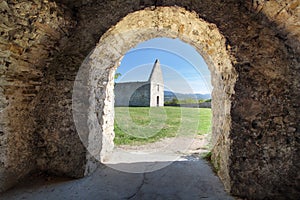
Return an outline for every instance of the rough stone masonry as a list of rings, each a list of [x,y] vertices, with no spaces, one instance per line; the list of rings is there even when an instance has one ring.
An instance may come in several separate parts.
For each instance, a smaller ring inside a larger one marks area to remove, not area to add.
[[[299,130],[300,70],[300,6],[298,0],[243,0],[215,1],[205,0],[201,1],[191,0],[186,1],[174,0],[116,0],[108,1],[84,0],[73,1],[69,0],[24,0],[20,1],[0,0],[0,7],[0,143],[0,190],[3,192],[29,173],[36,170],[59,175],[78,177],[91,173],[89,154],[77,134],[72,115],[72,91],[76,75],[81,64],[93,49],[102,44],[99,38],[106,38],[102,35],[129,14],[139,11],[132,22],[140,26],[151,27],[152,36],[166,36],[178,37],[194,46],[206,58],[212,72],[215,92],[213,92],[213,134],[216,140],[212,158],[219,175],[228,191],[234,195],[250,199],[296,199],[300,194]],[[107,116],[105,100],[110,93],[105,82],[109,81],[114,65],[104,71],[98,71],[103,74],[98,82],[102,92],[97,103],[100,110],[98,115],[103,118]],[[186,16],[195,16],[206,23],[198,29],[191,29],[196,21],[188,21]],[[106,120],[99,120],[103,133],[112,127],[102,127]],[[152,37],[139,35],[138,43]],[[172,7],[169,12],[161,12],[162,6]],[[120,44],[120,49],[129,49],[130,45],[124,46]],[[153,13],[153,18],[146,17],[145,13]],[[201,43],[199,47],[193,38],[198,38]],[[103,149],[106,144],[104,139],[100,145]],[[225,58],[230,62],[223,62]],[[216,101],[217,97],[223,101]]]

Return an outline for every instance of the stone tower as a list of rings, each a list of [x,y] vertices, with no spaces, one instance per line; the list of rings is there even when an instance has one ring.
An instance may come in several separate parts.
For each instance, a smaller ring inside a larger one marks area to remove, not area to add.
[[[158,59],[157,59],[154,64],[153,68],[148,81],[150,84],[150,107],[161,106],[165,105],[164,104],[164,87],[163,76],[159,61]]]
[[[115,91],[115,106],[128,106],[153,107],[164,106],[164,87],[162,71],[158,60],[156,60],[154,64],[150,75],[148,80],[143,82],[128,82],[116,83],[114,93]]]

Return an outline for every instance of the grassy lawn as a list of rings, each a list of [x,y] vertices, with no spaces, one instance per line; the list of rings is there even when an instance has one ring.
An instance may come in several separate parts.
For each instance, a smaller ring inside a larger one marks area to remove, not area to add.
[[[135,144],[135,145],[158,141],[160,138],[173,137],[180,135],[206,134],[211,132],[211,109],[207,108],[194,108],[172,107],[115,107],[115,122],[114,127],[115,133],[115,137],[114,141],[116,145],[127,144]]]

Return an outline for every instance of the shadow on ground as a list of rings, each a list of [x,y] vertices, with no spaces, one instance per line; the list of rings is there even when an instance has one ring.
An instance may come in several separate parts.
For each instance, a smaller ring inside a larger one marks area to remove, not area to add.
[[[101,166],[91,176],[75,180],[65,180],[58,178],[45,178],[45,176],[33,178],[0,195],[0,199],[28,199],[32,200],[49,199],[87,199],[91,200],[96,199],[147,199],[199,199],[233,199],[224,190],[224,188],[218,177],[213,173],[211,167],[202,159],[190,161],[176,161],[164,168],[150,173],[127,173],[118,171],[106,166]],[[136,168],[140,166],[145,166],[145,163],[136,163],[124,164],[115,164],[123,167]],[[147,163],[148,166],[158,164],[154,162],[152,163]]]

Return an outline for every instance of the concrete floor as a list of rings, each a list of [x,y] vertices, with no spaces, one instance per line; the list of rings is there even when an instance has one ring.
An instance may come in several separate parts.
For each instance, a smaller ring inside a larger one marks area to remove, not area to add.
[[[47,177],[43,176],[39,177],[33,177],[12,189],[0,195],[0,199],[25,199],[36,200],[53,199],[57,200],[64,199],[86,199],[90,200],[97,199],[105,200],[124,199],[170,199],[174,200],[179,199],[187,199],[191,200],[196,199],[233,199],[224,190],[224,188],[218,177],[214,174],[207,162],[201,159],[196,159],[189,157],[185,157],[187,159],[170,163],[166,167],[159,170],[147,173],[129,173],[118,171],[104,165],[98,168],[94,174],[88,177],[76,180],[64,180],[60,178]],[[132,163],[128,164],[115,164],[125,166],[128,168],[137,168],[145,163]],[[158,164],[153,161],[153,165]],[[117,165],[113,168],[119,168]]]

